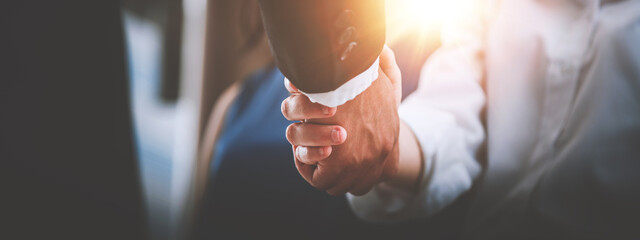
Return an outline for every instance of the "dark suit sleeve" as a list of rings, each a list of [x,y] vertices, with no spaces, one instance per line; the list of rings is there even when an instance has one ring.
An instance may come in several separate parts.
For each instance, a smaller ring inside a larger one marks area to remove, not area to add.
[[[263,21],[269,40],[272,52],[282,73],[299,89],[307,93],[320,93],[334,90],[346,82],[364,71],[372,65],[380,54],[385,42],[385,17],[384,0],[344,0],[340,1],[306,0],[260,0]]]

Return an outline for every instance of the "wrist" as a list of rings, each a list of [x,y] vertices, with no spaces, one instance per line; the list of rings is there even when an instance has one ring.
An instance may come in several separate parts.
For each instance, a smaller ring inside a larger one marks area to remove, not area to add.
[[[340,86],[338,88],[328,92],[318,93],[309,93],[302,91],[301,92],[310,99],[311,102],[321,104],[330,107],[337,107],[355,98],[370,87],[375,80],[379,78],[379,58],[377,58],[371,66],[355,77],[349,80]]]
[[[410,192],[415,192],[419,186],[420,180],[424,173],[424,158],[423,160],[421,149],[416,137],[408,126],[402,121],[400,121],[400,130],[398,142],[399,146],[399,158],[397,168],[397,173],[390,179],[386,183],[398,188],[400,188]]]

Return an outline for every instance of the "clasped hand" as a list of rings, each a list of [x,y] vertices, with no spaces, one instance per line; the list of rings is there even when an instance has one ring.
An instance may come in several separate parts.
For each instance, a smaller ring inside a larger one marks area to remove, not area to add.
[[[292,145],[296,166],[302,177],[314,187],[326,191],[332,195],[340,195],[347,192],[357,195],[363,195],[370,191],[375,184],[392,178],[398,170],[398,162],[399,148],[398,144],[399,122],[397,111],[401,96],[401,75],[392,51],[386,45],[380,57],[379,77],[369,88],[352,100],[336,108],[331,108],[312,102],[285,78],[285,85],[291,94],[282,104],[282,112],[285,118],[292,121],[301,121],[291,124],[286,131],[286,137]]]

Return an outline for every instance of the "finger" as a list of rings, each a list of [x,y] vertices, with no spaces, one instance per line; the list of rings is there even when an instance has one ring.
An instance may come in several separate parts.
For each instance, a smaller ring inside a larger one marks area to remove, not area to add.
[[[347,136],[346,130],[340,126],[334,125],[323,125],[308,123],[294,123],[289,125],[286,131],[286,138],[292,145],[301,146],[313,146],[317,147],[324,146],[340,145],[346,140]]]
[[[380,56],[380,67],[383,72],[392,80],[392,83],[395,83],[397,81],[401,81],[401,72],[397,63],[396,60],[394,52],[386,45],[385,45]]]
[[[296,158],[303,163],[309,165],[316,165],[318,161],[320,161],[329,157],[332,151],[332,146],[316,147],[310,147],[298,146],[295,151]]]
[[[294,159],[295,165],[298,171],[302,178],[310,184],[312,184],[313,175],[316,168],[316,165],[311,165],[305,164],[300,161],[296,158],[294,153]],[[296,149],[295,145],[294,148],[293,152],[295,153]]]
[[[332,107],[327,107],[323,105],[316,103],[312,103],[309,98],[301,94],[294,94],[283,100],[281,107],[281,111],[284,117],[288,120],[293,121],[309,119],[327,118],[334,116],[338,108]]]
[[[291,93],[297,93],[301,92],[288,80],[289,79],[285,77],[284,80],[284,84],[286,89]]]
[[[400,104],[402,97],[402,79],[401,72],[398,66],[395,58],[395,54],[393,52],[389,47],[385,45],[381,54],[380,59],[380,70],[382,71],[382,75],[386,75],[387,78],[389,78],[394,90],[394,94],[396,95],[396,100],[397,104]]]
[[[340,182],[341,178],[340,179],[341,172],[339,169],[323,167],[323,164],[318,164],[312,174],[311,184],[313,187],[323,191],[325,191],[334,187]]]
[[[299,146],[292,145],[294,162],[296,167],[298,171],[305,181],[306,181],[311,184],[313,176],[313,172],[315,171],[316,167],[315,165],[311,165],[305,164],[298,159],[297,156],[296,152],[299,147]]]

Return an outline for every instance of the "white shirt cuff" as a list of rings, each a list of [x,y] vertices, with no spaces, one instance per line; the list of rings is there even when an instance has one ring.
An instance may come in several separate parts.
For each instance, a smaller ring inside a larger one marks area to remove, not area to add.
[[[337,107],[353,99],[368,88],[378,77],[379,61],[379,56],[372,65],[366,70],[348,81],[336,89],[335,90],[323,93],[309,93],[301,92],[305,95],[313,102],[321,104],[330,107]]]

